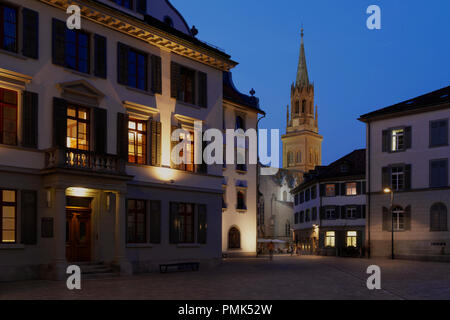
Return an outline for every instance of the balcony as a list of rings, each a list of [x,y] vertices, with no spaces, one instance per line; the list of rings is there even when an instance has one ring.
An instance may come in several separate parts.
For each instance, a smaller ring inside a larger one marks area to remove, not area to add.
[[[61,149],[55,148],[46,151],[45,162],[45,169],[52,169],[58,168],[67,169],[73,169],[104,174],[125,175],[125,161],[120,159],[117,155],[97,154],[94,152],[75,149]]]

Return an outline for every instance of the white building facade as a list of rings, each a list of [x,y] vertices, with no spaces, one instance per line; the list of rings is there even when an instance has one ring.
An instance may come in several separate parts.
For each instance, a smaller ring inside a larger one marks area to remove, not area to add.
[[[204,265],[215,265],[220,262],[222,251],[222,208],[223,178],[222,165],[176,165],[171,157],[173,146],[171,136],[174,129],[184,129],[178,140],[190,140],[181,156],[186,157],[193,154],[193,136],[194,121],[202,121],[204,130],[223,127],[223,74],[236,65],[228,55],[197,40],[180,14],[166,1],[77,1],[82,13],[81,30],[69,30],[66,26],[68,0],[18,0],[1,2],[3,15],[0,21],[6,28],[2,28],[0,55],[0,189],[1,195],[0,280],[20,280],[40,278],[62,279],[68,263],[101,261],[123,274],[156,270],[162,263],[199,262]]]
[[[294,195],[294,241],[302,254],[309,254],[360,257],[364,255],[364,246],[366,199],[365,190],[366,186],[365,177],[365,150],[357,150],[327,166],[320,166],[305,175],[303,183],[292,191]]]
[[[257,142],[244,137],[245,142],[241,143],[236,141],[235,145],[236,151],[236,164],[224,164],[223,169],[224,180],[223,185],[224,194],[223,199],[222,230],[222,249],[224,256],[228,257],[239,256],[255,256],[257,244],[257,185],[258,169],[256,164],[250,164],[249,159],[250,143],[254,144]],[[223,114],[224,132],[228,129],[237,130],[241,129],[245,132],[253,130],[256,132],[258,121],[258,115],[265,113],[259,109],[259,101],[256,97],[243,94],[237,90],[233,83],[232,77],[231,73],[224,73],[224,91]],[[243,154],[241,161],[237,161],[237,154]]]
[[[371,256],[391,257],[392,253],[398,258],[449,260],[450,235],[447,216],[450,205],[449,173],[448,166],[450,151],[448,143],[450,110],[450,86],[442,89],[362,116],[360,120],[367,124],[367,170],[368,190],[367,243]],[[385,193],[393,190],[393,201],[391,206],[390,195]]]

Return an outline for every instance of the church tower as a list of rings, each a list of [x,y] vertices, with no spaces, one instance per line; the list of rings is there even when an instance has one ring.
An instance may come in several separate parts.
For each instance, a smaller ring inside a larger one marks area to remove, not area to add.
[[[314,84],[309,81],[303,37],[304,37],[303,28],[301,30],[301,41],[300,52],[296,80],[291,87],[291,105],[287,107],[287,127],[286,134],[282,136],[283,152],[283,168],[298,171],[300,180],[304,177],[302,174],[314,169],[317,165],[321,165],[321,148],[323,137],[319,135],[318,122],[318,107],[314,105]]]

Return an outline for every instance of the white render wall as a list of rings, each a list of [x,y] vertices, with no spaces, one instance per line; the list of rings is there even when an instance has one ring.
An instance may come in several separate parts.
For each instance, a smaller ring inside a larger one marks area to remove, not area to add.
[[[224,179],[227,185],[224,185],[225,199],[227,207],[222,214],[222,252],[231,255],[256,255],[257,235],[257,165],[248,165],[248,156],[247,159],[247,173],[238,173],[235,165],[228,164],[223,171]],[[258,114],[252,110],[239,108],[224,101],[224,119],[225,129],[235,129],[236,116],[245,114],[245,120],[246,130],[251,129],[256,129]],[[237,192],[236,181],[245,181],[247,186],[245,190],[247,210],[242,212],[236,210],[237,204]],[[231,228],[236,227],[240,232],[241,240],[241,249],[228,250],[228,235]]]
[[[450,118],[450,108],[446,109],[438,110],[381,120],[370,123],[370,134],[367,126],[367,137],[371,152],[367,151],[367,157],[370,161],[370,178],[370,212],[371,216],[367,215],[368,223],[370,218],[370,243],[372,256],[391,256],[391,231],[382,231],[382,217],[383,207],[389,208],[390,204],[389,195],[382,194],[382,168],[392,164],[403,163],[412,165],[411,190],[407,192],[395,192],[394,205],[404,208],[411,205],[411,231],[395,232],[395,254],[410,257],[437,259],[447,259],[450,252],[450,231],[430,232],[430,210],[432,205],[439,202],[446,205],[448,213],[450,213],[450,187],[435,190],[429,189],[429,178],[430,174],[429,167],[430,160],[439,159],[450,159],[450,148],[447,146],[435,148],[430,148],[429,126],[431,121]],[[401,127],[404,126],[412,126],[412,147],[404,152],[392,153],[382,153],[382,131],[394,127]],[[369,229],[366,230],[366,238],[368,241]],[[441,254],[444,249],[445,256]],[[435,244],[446,244],[444,246]]]

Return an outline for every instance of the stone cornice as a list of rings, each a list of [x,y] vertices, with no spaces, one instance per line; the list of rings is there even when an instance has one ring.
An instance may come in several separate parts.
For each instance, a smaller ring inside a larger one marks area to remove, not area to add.
[[[141,40],[158,47],[166,51],[169,51],[223,71],[228,71],[238,64],[225,56],[225,54],[221,55],[180,37],[150,25],[139,19],[131,16],[125,13],[102,4],[91,0],[38,0],[41,2],[66,11],[67,7],[72,4],[80,6],[82,17],[89,20]]]

